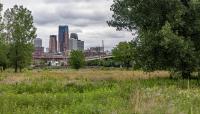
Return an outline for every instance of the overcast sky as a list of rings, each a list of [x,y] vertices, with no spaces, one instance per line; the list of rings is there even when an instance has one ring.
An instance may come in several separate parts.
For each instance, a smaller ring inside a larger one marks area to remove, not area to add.
[[[4,10],[11,7],[16,4],[18,5],[22,5],[32,11],[32,13],[34,17],[34,23],[37,29],[37,37],[42,38],[43,40],[43,45],[44,47],[48,47],[49,35],[55,34],[56,36],[58,33],[58,26],[61,25],[68,25],[69,27],[69,31],[70,33],[74,32],[79,34],[79,39],[85,41],[85,49],[86,49],[93,46],[100,46],[103,39],[105,43],[105,48],[109,50],[111,49],[117,44],[121,41],[130,41],[133,37],[130,32],[122,31],[117,31],[113,28],[109,27],[106,22],[107,20],[111,19],[111,14],[113,13],[109,10],[112,3],[112,0],[0,0],[1,1],[2,1],[4,6]]]

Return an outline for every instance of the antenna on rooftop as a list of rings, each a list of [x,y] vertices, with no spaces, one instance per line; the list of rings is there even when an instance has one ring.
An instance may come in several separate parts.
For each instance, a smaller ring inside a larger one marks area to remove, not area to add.
[[[102,46],[104,49],[104,40],[102,40]]]
[[[102,42],[103,54],[104,56],[104,40],[102,40]]]

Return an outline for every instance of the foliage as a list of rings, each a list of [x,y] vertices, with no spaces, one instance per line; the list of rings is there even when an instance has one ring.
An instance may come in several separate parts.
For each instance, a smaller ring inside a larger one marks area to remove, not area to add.
[[[140,35],[140,41],[138,47],[137,46],[138,52],[138,56],[141,57],[137,59],[138,64],[142,64],[139,66],[141,66],[146,70],[164,70],[168,69],[168,70],[172,69],[176,71],[189,71],[189,72],[193,71],[197,64],[197,62],[194,56],[195,54],[191,41],[184,41],[182,37],[178,36],[171,31],[171,27],[169,23],[165,23],[167,24],[157,33],[148,32],[142,33]]]
[[[7,39],[9,43],[10,47],[9,52],[9,57],[11,65],[15,68],[15,72],[17,72],[19,68],[20,70],[29,65],[30,65],[31,61],[32,61],[33,43],[32,43],[34,38],[36,37],[36,29],[33,24],[33,17],[30,11],[22,6],[17,6],[16,4],[13,8],[9,9],[6,10],[4,16],[4,23],[5,21]]]
[[[122,42],[121,42],[112,50],[112,54],[116,60],[117,61],[121,62],[122,65],[128,69],[130,67],[131,67],[134,57],[134,51],[135,51],[132,43]]]
[[[82,51],[77,50],[73,50],[70,55],[70,61],[69,62],[73,69],[74,68],[75,69],[79,69],[85,65],[85,57]]]
[[[120,63],[115,61],[114,59],[108,59],[106,60],[99,60],[87,61],[86,64],[88,66],[98,66],[111,67],[120,67]]]
[[[94,60],[90,61],[86,61],[86,65],[89,66],[98,66],[102,65],[102,61],[100,60]]]
[[[7,66],[8,68],[8,56],[7,58],[8,52],[8,45],[6,44],[4,30],[4,25],[2,21],[2,17],[0,14],[0,67],[3,67],[4,71]],[[2,4],[0,4],[0,13],[2,10]]]
[[[8,46],[4,43],[0,41],[0,68],[2,66],[4,70],[8,67],[9,61],[7,57],[9,56],[7,56],[8,54]]]
[[[145,70],[151,71],[158,69],[181,71],[183,77],[190,77],[191,73],[192,72],[199,68],[200,62],[199,63],[200,47],[200,14],[198,13],[200,10],[199,0],[114,0],[114,3],[111,7],[111,11],[114,12],[113,16],[113,20],[109,21],[108,23],[110,26],[117,27],[117,30],[125,29],[133,32],[135,30],[137,31],[138,35],[136,42],[137,44],[137,57],[135,57],[138,64]]]

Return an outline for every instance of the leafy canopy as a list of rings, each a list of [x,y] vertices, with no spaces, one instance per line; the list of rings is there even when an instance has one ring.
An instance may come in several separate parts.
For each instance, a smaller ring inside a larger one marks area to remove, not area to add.
[[[31,64],[32,59],[33,45],[33,40],[36,36],[36,29],[33,24],[33,17],[31,13],[28,9],[23,7],[24,6],[19,6],[15,5],[13,8],[9,9],[6,10],[4,14],[4,22],[6,27],[6,31],[7,39],[5,39],[9,42],[10,48],[9,53],[9,57],[11,65],[15,68],[15,72],[17,72],[19,68],[20,70],[25,67]]]
[[[82,51],[77,50],[73,50],[70,54],[70,59],[69,64],[70,64],[72,68],[77,69],[79,69],[85,65],[85,57]]]
[[[8,45],[6,44],[4,30],[4,25],[2,20],[2,16],[0,14],[0,67],[3,67],[4,70],[8,65],[8,60],[7,56],[8,52]],[[2,10],[2,4],[0,4],[0,13]]]
[[[108,21],[108,25],[115,27],[119,30],[125,29],[132,32],[137,30],[138,36],[136,41],[137,45],[137,56],[135,61],[145,70],[168,69],[177,71],[181,71],[183,76],[190,76],[191,72],[198,68],[200,64],[199,60],[200,50],[200,4],[200,0],[115,0],[111,7],[111,11],[113,11],[112,20]]]
[[[121,42],[112,50],[112,54],[116,60],[116,61],[120,62],[123,66],[127,68],[131,67],[133,60],[133,53],[134,55],[133,50],[134,52],[132,44],[127,42]]]

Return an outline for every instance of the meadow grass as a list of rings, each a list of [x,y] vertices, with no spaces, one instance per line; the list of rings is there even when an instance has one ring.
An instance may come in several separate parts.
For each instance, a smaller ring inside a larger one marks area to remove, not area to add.
[[[169,79],[169,73],[165,71],[160,71],[149,73],[145,73],[141,71],[112,70],[84,69],[79,71],[73,70],[62,70],[40,71],[33,70],[15,74],[9,71],[0,74],[0,114],[189,114],[196,114],[200,113],[200,82],[197,80],[193,80]]]

